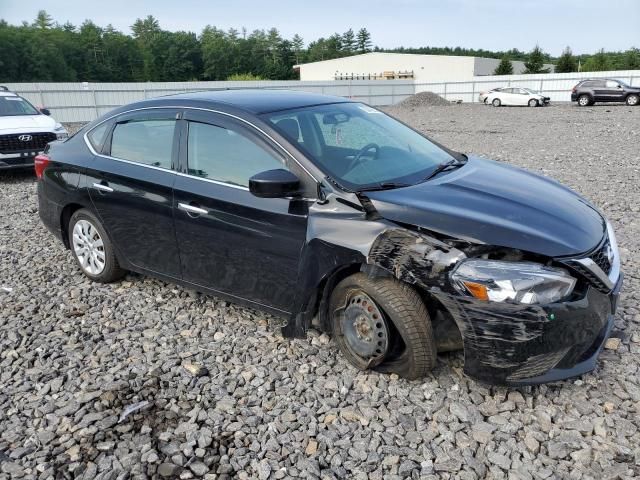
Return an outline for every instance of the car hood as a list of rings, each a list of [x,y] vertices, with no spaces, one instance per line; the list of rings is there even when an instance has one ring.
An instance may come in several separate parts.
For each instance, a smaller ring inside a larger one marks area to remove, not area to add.
[[[6,116],[0,116],[0,134],[20,133],[44,131],[52,131],[56,125],[56,121],[50,117],[45,115],[10,115]]]
[[[555,181],[518,168],[472,156],[463,167],[422,183],[408,187],[390,190],[366,192],[373,205],[383,217],[391,221],[418,226],[445,235],[491,245],[508,247],[553,257],[577,255],[593,249],[602,239],[605,229],[605,223],[601,214],[582,197]]]

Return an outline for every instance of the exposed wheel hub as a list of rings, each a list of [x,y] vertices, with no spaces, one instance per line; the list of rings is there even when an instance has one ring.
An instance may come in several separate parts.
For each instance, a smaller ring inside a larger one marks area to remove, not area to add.
[[[389,335],[386,322],[381,312],[373,300],[363,292],[356,292],[348,298],[342,322],[342,329],[346,343],[353,352],[365,361],[375,363],[375,361],[383,358],[387,351]]]

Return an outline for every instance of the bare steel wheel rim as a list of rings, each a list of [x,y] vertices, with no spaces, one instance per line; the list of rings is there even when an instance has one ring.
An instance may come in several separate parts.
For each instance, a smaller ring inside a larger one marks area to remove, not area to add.
[[[381,362],[387,353],[389,342],[389,333],[386,321],[382,313],[376,304],[368,295],[361,291],[355,291],[348,296],[342,320],[342,332],[345,343],[351,352],[369,365],[374,366]]]
[[[72,234],[73,238],[73,250],[78,259],[83,270],[92,275],[98,275],[103,272],[105,265],[105,259],[106,259],[103,240],[95,226],[91,222],[81,219],[74,226]]]

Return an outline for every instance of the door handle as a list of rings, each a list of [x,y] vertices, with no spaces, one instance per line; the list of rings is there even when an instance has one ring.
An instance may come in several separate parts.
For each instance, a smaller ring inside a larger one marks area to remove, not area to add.
[[[93,183],[92,187],[100,191],[111,193],[114,191],[113,188],[109,187],[109,186],[98,183]]]
[[[178,208],[188,213],[188,214],[201,215],[205,215],[209,212],[205,209],[201,208],[188,204],[182,203],[178,203]]]

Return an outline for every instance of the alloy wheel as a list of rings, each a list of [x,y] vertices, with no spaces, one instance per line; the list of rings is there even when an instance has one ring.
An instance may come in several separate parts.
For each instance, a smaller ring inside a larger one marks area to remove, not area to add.
[[[104,243],[96,227],[89,221],[81,219],[74,225],[73,232],[73,250],[83,270],[90,275],[98,275],[102,273],[105,268],[106,255],[105,254]]]
[[[578,101],[581,106],[588,106],[589,104],[589,98],[586,96],[581,96]]]
[[[637,105],[640,99],[640,97],[636,95],[630,95],[627,99],[626,103],[630,106],[634,106]]]

